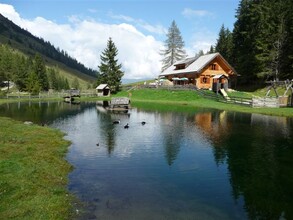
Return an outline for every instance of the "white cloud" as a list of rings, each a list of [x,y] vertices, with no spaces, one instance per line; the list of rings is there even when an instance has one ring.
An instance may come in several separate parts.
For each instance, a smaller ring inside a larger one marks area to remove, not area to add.
[[[162,35],[167,33],[167,29],[165,28],[161,25],[152,25],[148,23],[141,19],[136,19],[129,16],[121,15],[116,15],[111,12],[108,14],[111,18],[115,19],[120,20],[131,23],[135,26],[139,28],[141,28],[151,33]]]
[[[194,10],[189,8],[185,8],[182,12],[182,15],[187,18],[198,17],[211,16],[214,15],[210,12],[205,10]]]
[[[135,26],[126,23],[116,24],[107,24],[88,19],[83,19],[73,16],[70,17],[67,24],[59,24],[41,17],[37,17],[31,20],[21,18],[21,17],[11,5],[0,4],[0,13],[21,27],[29,31],[36,36],[41,37],[45,40],[50,42],[57,47],[66,51],[72,56],[82,63],[91,68],[96,69],[99,64],[101,52],[106,48],[107,41],[111,36],[119,52],[118,58],[121,63],[125,72],[124,78],[150,78],[155,77],[159,74],[161,67],[161,57],[159,53],[162,46],[161,42],[156,40],[153,36],[144,34],[138,30]]]
[[[204,28],[203,28],[192,34],[191,41],[191,45],[188,45],[187,52],[187,53],[189,56],[193,56],[201,50],[202,50],[205,52],[209,51],[211,46],[211,45],[215,45],[217,36],[217,34],[210,31]]]

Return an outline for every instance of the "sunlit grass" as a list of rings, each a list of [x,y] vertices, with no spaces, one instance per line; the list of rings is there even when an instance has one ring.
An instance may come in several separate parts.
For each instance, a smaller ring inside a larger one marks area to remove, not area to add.
[[[223,103],[208,99],[200,96],[194,91],[183,91],[177,90],[177,91],[157,89],[139,89],[137,90],[133,90],[129,92],[123,91],[117,94],[116,96],[126,96],[130,97],[133,104],[138,105],[142,107],[144,105],[149,108],[152,105],[157,106],[161,104],[164,105],[168,105],[172,106],[175,105],[179,106],[175,109],[182,108],[182,111],[188,107],[198,107],[216,109],[234,111],[248,113],[255,113],[280,116],[293,117],[293,108],[254,108],[247,106],[233,104]],[[249,95],[243,94],[242,96],[247,98]],[[241,98],[241,92],[237,95]]]
[[[71,167],[64,158],[70,142],[64,140],[61,132],[49,128],[32,125],[28,125],[5,118],[0,118],[0,213],[0,219],[69,219],[72,209],[71,205],[72,197],[68,193],[66,188],[68,180],[67,177]]]

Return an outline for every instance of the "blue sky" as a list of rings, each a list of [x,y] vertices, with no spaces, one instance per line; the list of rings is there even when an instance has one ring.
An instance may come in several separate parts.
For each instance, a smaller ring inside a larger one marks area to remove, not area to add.
[[[159,73],[161,64],[159,54],[160,50],[166,37],[166,32],[174,19],[181,32],[186,48],[188,55],[192,56],[202,48],[205,52],[216,40],[222,23],[232,31],[235,20],[235,13],[239,3],[238,0],[127,0],[52,0],[41,1],[33,0],[0,0],[0,13],[7,17],[11,20],[34,34],[52,42],[54,45],[66,50],[70,54],[89,67],[96,69],[99,63],[99,58],[101,51],[105,48],[108,37],[112,37],[119,51],[119,57],[125,69],[127,78],[137,78],[152,77]]]

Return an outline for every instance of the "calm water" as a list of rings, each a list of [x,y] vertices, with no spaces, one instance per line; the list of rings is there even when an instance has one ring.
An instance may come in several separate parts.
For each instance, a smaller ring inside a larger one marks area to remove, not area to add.
[[[85,213],[80,215],[80,219],[208,219],[293,219],[293,120],[288,118],[264,116],[255,114],[247,114],[201,109],[196,109],[191,113],[148,111],[134,108],[127,113],[108,113],[94,103],[81,103],[81,105],[72,105],[61,103],[28,103],[8,104],[0,106],[0,115],[12,117],[21,120],[30,120],[36,123],[44,123],[68,133],[66,138],[73,141],[66,158],[75,168],[69,176],[69,190],[77,195],[84,203]],[[120,118],[121,124],[115,125],[111,122]],[[126,122],[130,125],[129,129],[123,129]],[[141,125],[140,121],[146,121],[146,125]]]

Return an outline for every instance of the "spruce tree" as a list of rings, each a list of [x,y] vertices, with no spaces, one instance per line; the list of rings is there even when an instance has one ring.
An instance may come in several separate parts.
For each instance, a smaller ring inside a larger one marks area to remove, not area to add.
[[[49,87],[48,78],[47,79],[46,69],[44,61],[41,56],[40,54],[36,54],[34,59],[33,70],[34,72],[37,76],[39,82],[40,88],[40,90],[44,90],[47,91]]]
[[[29,63],[27,59],[23,56],[18,56],[17,63],[18,68],[16,68],[15,75],[13,80],[19,91],[25,91],[26,89],[26,83],[29,73]]]
[[[215,49],[213,45],[211,45],[210,50],[209,49],[208,54],[211,54],[215,52]]]
[[[233,36],[233,56],[235,59],[232,64],[236,70],[241,76],[239,79],[241,83],[249,83],[253,82],[257,79],[256,74],[259,70],[258,61],[256,58],[256,42],[255,37],[257,30],[259,20],[258,13],[254,13],[253,8],[253,1],[249,0],[241,0],[238,7],[236,14],[237,19],[234,25]]]
[[[220,53],[228,62],[230,62],[232,57],[232,49],[233,45],[232,38],[232,34],[228,28],[226,28],[224,27],[226,26],[222,25],[219,33],[219,37],[217,40],[216,46],[215,47],[215,51]]]
[[[181,33],[174,20],[173,21],[171,25],[168,30],[167,37],[165,41],[165,49],[161,51],[161,55],[165,57],[163,58],[162,62],[163,66],[162,67],[162,72],[177,61],[186,58],[186,53],[184,49],[184,42],[182,38]]]
[[[78,77],[75,77],[72,83],[72,88],[77,89],[79,89],[80,85],[79,86],[79,82],[77,78]]]
[[[101,61],[101,64],[97,67],[99,68],[99,72],[97,82],[98,85],[102,83],[104,84],[108,84],[111,90],[111,92],[115,93],[119,91],[120,89],[121,84],[121,80],[124,74],[124,72],[120,69],[122,68],[122,64],[118,64],[118,59],[116,58],[118,54],[118,50],[115,45],[111,38],[110,37],[107,43],[107,46],[100,57]]]
[[[59,74],[56,69],[52,68],[48,68],[47,72],[48,74],[49,88],[57,91],[59,90],[59,86],[57,76],[58,78]]]

